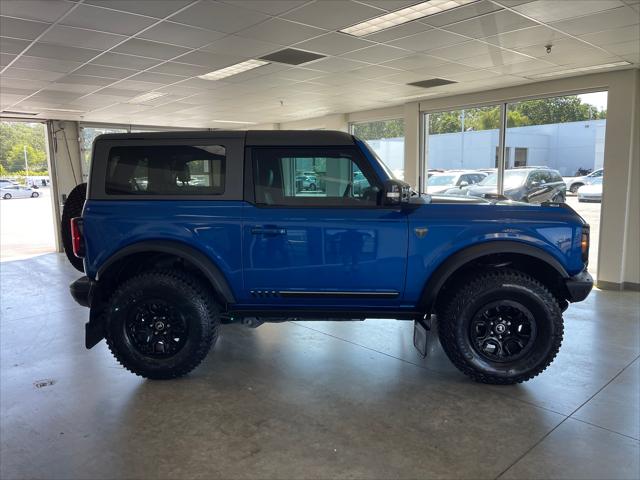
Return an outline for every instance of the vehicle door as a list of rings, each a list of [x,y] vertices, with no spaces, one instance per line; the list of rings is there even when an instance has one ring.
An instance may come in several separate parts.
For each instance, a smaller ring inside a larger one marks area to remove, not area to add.
[[[381,205],[382,183],[356,146],[350,147],[285,148],[257,147],[247,151],[245,169],[250,178],[244,197],[248,202],[243,215],[243,252],[244,302],[251,304],[278,304],[306,306],[321,302],[323,306],[396,305],[400,301],[404,288],[407,256],[408,224],[406,211]],[[313,171],[317,181],[316,191],[302,190],[295,180],[301,171]]]
[[[527,199],[529,203],[541,203],[544,201],[548,200],[549,193],[552,191],[552,185],[547,184],[549,179],[542,170],[541,170],[531,172],[527,180]]]

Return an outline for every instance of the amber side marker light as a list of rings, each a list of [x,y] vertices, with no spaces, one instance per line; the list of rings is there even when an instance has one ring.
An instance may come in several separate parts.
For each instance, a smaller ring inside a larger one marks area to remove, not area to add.
[[[582,258],[583,262],[588,263],[589,252],[590,232],[589,226],[585,226],[582,231],[581,242],[581,246]]]

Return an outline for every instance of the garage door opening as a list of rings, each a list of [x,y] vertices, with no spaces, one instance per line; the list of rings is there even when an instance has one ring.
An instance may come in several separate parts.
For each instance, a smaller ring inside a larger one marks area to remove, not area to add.
[[[12,122],[2,121],[0,127],[0,261],[18,260],[56,251],[50,177],[45,123]]]

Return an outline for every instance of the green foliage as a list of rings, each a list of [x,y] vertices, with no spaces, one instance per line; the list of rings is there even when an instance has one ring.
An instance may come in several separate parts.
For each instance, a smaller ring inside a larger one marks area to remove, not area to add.
[[[395,138],[404,136],[404,121],[401,119],[396,119],[394,120],[370,122],[359,124],[355,124],[353,130],[354,135],[364,140],[378,139],[383,138]]]
[[[599,111],[596,107],[584,103],[576,96],[560,97],[532,100],[509,105],[509,109],[507,113],[507,127],[513,127],[582,121],[593,119],[606,119],[606,110]],[[500,110],[499,106],[466,109],[464,113],[464,131],[476,131],[500,128]],[[442,112],[429,115],[429,133],[433,134],[462,132],[463,127],[462,123],[463,119],[461,110]]]
[[[39,123],[0,122],[0,164],[5,172],[4,174],[11,174],[25,168],[24,155],[24,147],[26,146],[29,174],[33,171],[47,171],[47,159],[45,145],[45,134],[44,125]]]

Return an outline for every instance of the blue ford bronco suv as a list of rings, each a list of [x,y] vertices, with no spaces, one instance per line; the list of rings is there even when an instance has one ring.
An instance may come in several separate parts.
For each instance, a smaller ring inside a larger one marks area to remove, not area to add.
[[[397,180],[364,142],[347,133],[330,131],[210,131],[101,135],[95,140],[89,181],[72,191],[65,205],[62,225],[69,259],[86,275],[70,285],[75,301],[90,308],[85,345],[90,349],[104,338],[117,360],[131,372],[151,379],[182,377],[200,364],[217,338],[221,323],[239,322],[254,327],[263,323],[299,319],[361,320],[367,318],[395,318],[415,321],[414,343],[423,356],[426,352],[426,336],[434,316],[442,348],[457,368],[478,382],[511,384],[529,380],[544,370],[555,358],[563,337],[562,313],[570,303],[584,300],[593,286],[587,268],[590,226],[567,205],[557,203],[527,204],[488,194],[483,198],[415,194],[405,182]],[[313,188],[298,180],[312,171],[315,178]]]

